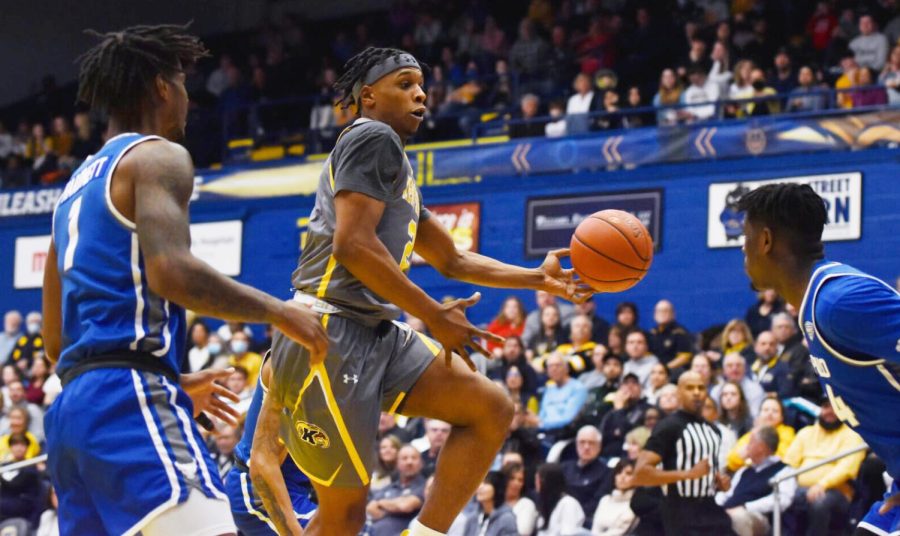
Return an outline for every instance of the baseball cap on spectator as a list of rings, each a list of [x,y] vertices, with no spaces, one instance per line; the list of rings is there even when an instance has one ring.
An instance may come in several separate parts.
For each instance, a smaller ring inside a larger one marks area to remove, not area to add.
[[[623,383],[628,381],[631,380],[637,383],[640,383],[640,379],[638,375],[633,372],[628,372],[630,373],[625,374],[622,380]]]
[[[615,360],[619,362],[621,366],[622,365],[624,364],[623,360],[621,356],[617,354],[610,353],[605,356],[604,357],[602,361],[604,365],[605,364],[609,361],[611,360]]]

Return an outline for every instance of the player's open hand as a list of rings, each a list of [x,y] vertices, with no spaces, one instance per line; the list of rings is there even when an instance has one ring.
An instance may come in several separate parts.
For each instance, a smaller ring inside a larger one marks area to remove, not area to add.
[[[476,367],[470,356],[468,348],[478,351],[487,357],[491,357],[491,353],[482,346],[479,339],[485,339],[500,343],[504,342],[504,338],[476,327],[469,322],[465,314],[466,309],[476,304],[480,300],[481,294],[477,292],[468,298],[453,300],[442,305],[440,312],[435,318],[429,319],[426,323],[435,339],[442,344],[445,351],[445,358],[447,366],[451,364],[453,352],[462,357],[472,371],[476,371]]]
[[[574,269],[564,269],[561,264],[561,259],[570,255],[570,250],[568,248],[550,251],[539,268],[544,277],[544,284],[542,289],[554,295],[576,303],[583,303],[592,297],[595,292],[592,288],[578,279]]]
[[[291,300],[285,302],[282,314],[282,320],[278,322],[276,326],[283,334],[310,350],[310,362],[312,366],[322,363],[327,355],[328,343],[328,336],[319,316],[309,308]]]
[[[203,412],[213,416],[232,426],[236,426],[240,417],[240,413],[227,404],[226,400],[236,403],[240,401],[240,397],[215,381],[226,379],[234,372],[234,368],[223,369],[207,369],[194,373],[182,374],[180,378],[181,386],[191,399],[193,403],[195,417]]]

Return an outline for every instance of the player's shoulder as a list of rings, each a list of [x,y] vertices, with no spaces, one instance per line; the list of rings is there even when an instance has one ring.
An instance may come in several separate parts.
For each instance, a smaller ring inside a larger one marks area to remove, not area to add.
[[[184,146],[161,138],[154,137],[145,140],[131,148],[122,156],[118,168],[131,169],[149,165],[154,166],[161,164],[181,166],[192,166],[192,160],[189,152]]]
[[[383,142],[395,142],[399,147],[401,144],[400,136],[387,124],[377,120],[365,118],[360,118],[342,134],[338,143],[344,145],[362,142],[369,142],[376,140]]]
[[[866,312],[878,307],[886,299],[892,300],[900,299],[900,295],[885,282],[875,277],[856,270],[848,270],[847,272],[830,274],[823,279],[816,290],[815,301],[815,310],[816,316],[845,312],[849,314],[854,314]]]

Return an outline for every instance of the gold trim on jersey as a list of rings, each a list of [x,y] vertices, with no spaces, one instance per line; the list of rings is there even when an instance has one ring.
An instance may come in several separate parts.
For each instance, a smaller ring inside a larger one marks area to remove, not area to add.
[[[436,356],[440,353],[441,349],[440,347],[436,345],[434,341],[425,335],[417,331],[414,331],[415,333],[422,341],[431,352]]]
[[[390,408],[388,412],[389,415],[394,415],[402,402],[406,396],[406,392],[401,391]]]
[[[316,297],[320,299],[325,297],[330,280],[337,265],[337,261],[332,253],[329,257],[324,274],[317,289]]]

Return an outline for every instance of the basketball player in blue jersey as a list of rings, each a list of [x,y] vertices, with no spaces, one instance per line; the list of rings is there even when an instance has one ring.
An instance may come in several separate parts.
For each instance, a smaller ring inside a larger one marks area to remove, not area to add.
[[[294,279],[295,299],[320,314],[329,336],[328,354],[318,358],[276,332],[272,342],[271,381],[258,418],[249,468],[252,481],[280,534],[355,536],[364,522],[369,480],[375,460],[375,444],[380,411],[435,418],[451,423],[454,427],[438,458],[432,491],[409,530],[411,536],[443,535],[480,484],[505,437],[514,411],[508,395],[484,376],[475,373],[466,348],[480,348],[477,338],[499,339],[469,323],[464,311],[478,302],[479,294],[440,305],[406,276],[414,250],[446,277],[492,287],[540,289],[574,301],[585,301],[592,294],[559,264],[565,250],[552,252],[538,269],[524,269],[456,248],[447,230],[424,208],[404,147],[422,122],[425,106],[423,71],[414,56],[396,49],[370,48],[351,58],[336,86],[358,110],[360,117],[342,133],[322,170],[307,239]],[[304,533],[296,519],[280,466],[286,453],[312,481],[320,504]],[[425,321],[434,340],[397,321],[402,309]]]
[[[214,381],[227,373],[208,372],[178,377],[185,348],[185,308],[218,318],[273,323],[287,336],[319,357],[327,349],[327,338],[315,314],[293,302],[286,303],[223,276],[191,254],[188,209],[195,174],[187,150],[173,142],[183,138],[188,105],[183,67],[207,53],[204,47],[181,26],[139,26],[98,36],[100,42],[80,59],[79,98],[108,117],[108,142],[78,168],[65,188],[54,211],[52,237],[44,279],[44,338],[48,357],[55,360],[64,388],[45,418],[49,471],[59,499],[60,533],[70,535],[118,534],[171,535],[206,535],[235,533],[234,523],[216,468],[192,419],[203,410],[232,421]]]
[[[257,421],[264,396],[268,389],[271,373],[267,354],[260,373],[256,388],[245,418],[243,435],[234,452],[234,465],[225,479],[225,486],[229,499],[234,520],[242,534],[248,536],[270,536],[279,534],[254,487],[249,475],[249,464]],[[301,527],[306,527],[317,507],[311,495],[312,489],[309,480],[297,467],[290,456],[285,456],[280,468],[291,503],[293,515]]]
[[[900,476],[900,294],[883,281],[847,265],[825,259],[821,233],[828,218],[824,202],[809,185],[785,183],[764,186],[744,195],[739,202],[739,210],[745,212],[745,268],[754,287],[774,289],[799,311],[799,325],[808,345],[813,366],[837,416],[861,436],[869,446],[885,463],[895,482],[882,501],[876,503],[860,523],[855,535],[900,535],[900,494],[897,489]]]

